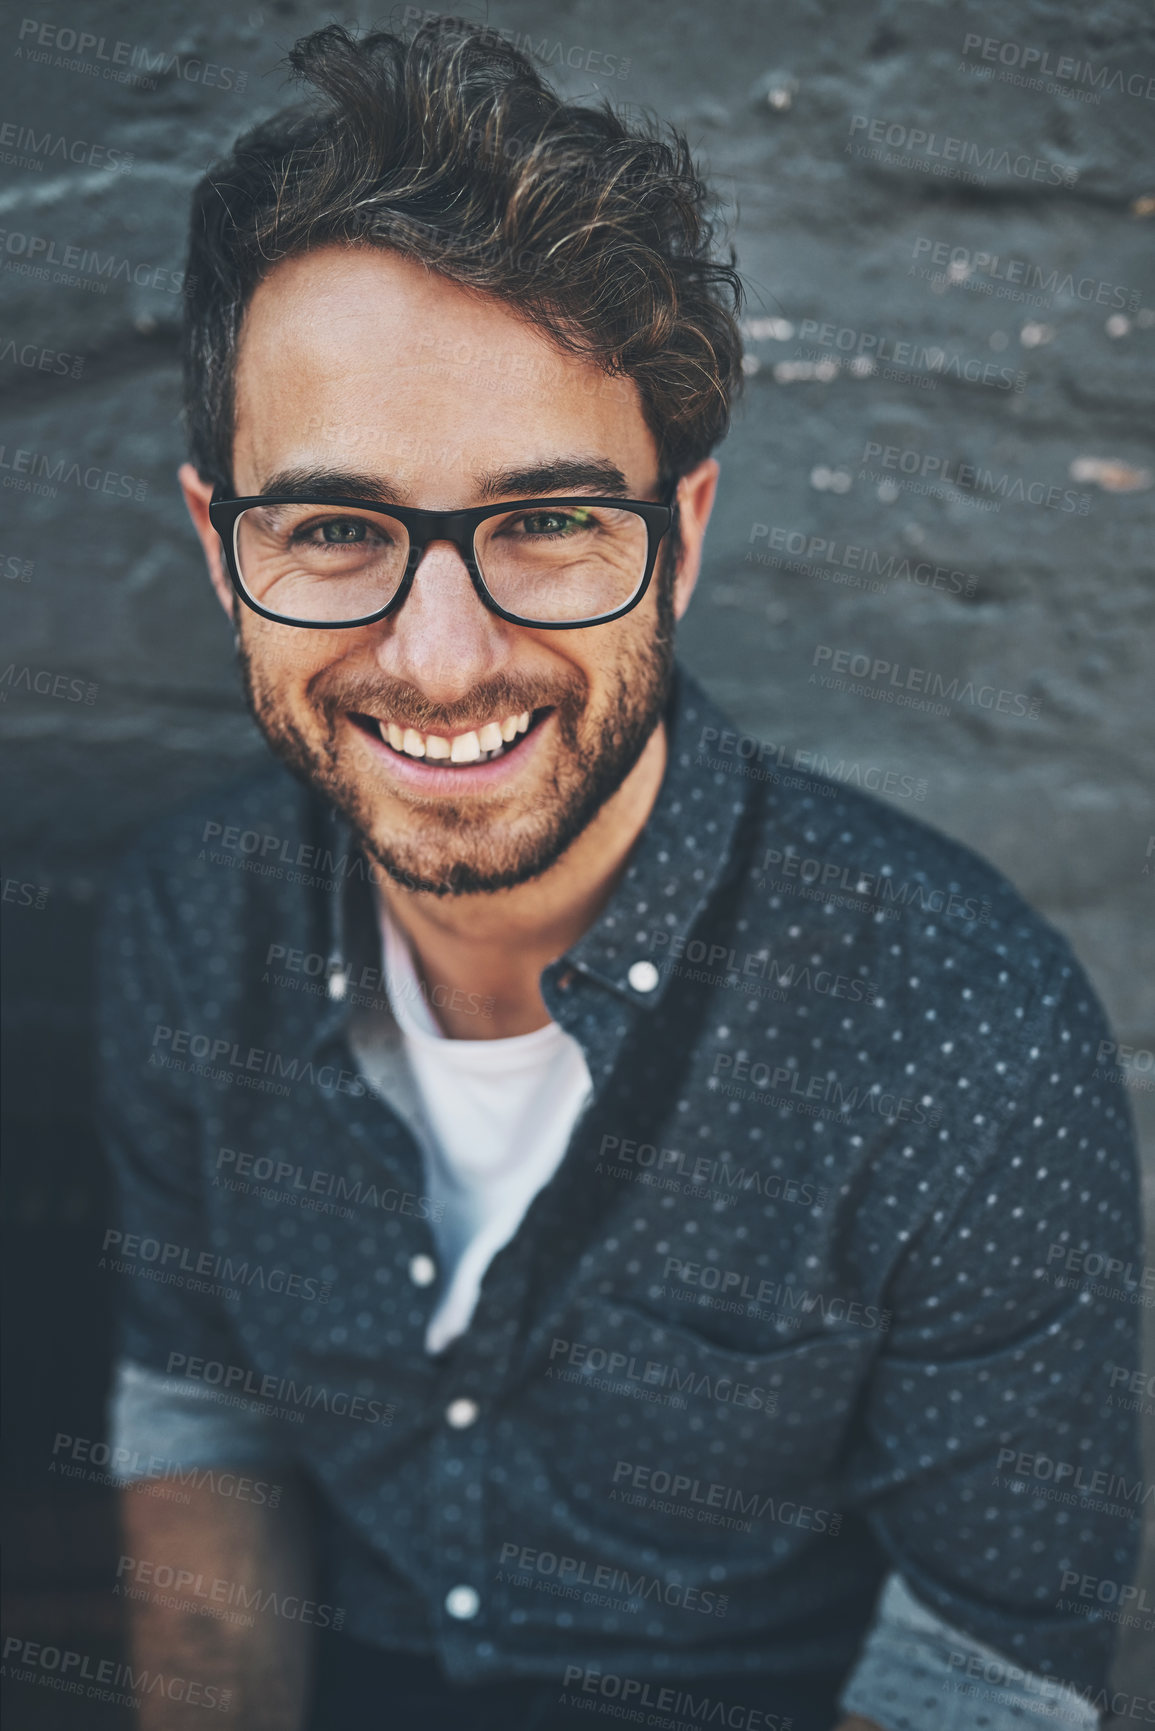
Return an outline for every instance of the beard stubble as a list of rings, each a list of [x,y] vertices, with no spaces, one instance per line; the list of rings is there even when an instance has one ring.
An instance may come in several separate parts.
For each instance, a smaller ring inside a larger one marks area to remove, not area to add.
[[[238,624],[237,651],[249,710],[273,752],[293,773],[332,802],[350,822],[371,858],[401,887],[436,896],[495,893],[531,881],[555,865],[633,770],[666,707],[674,670],[674,619],[671,564],[664,552],[657,578],[657,629],[652,637],[627,646],[611,675],[611,687],[600,716],[588,716],[589,686],[578,668],[546,687],[504,677],[482,683],[457,705],[433,709],[412,686],[380,676],[331,678],[323,668],[306,687],[318,734],[308,736],[285,710],[273,681],[259,667]],[[342,761],[339,740],[350,713],[399,714],[420,731],[452,731],[479,715],[506,715],[551,706],[559,744],[545,786],[536,785],[530,805],[512,812],[494,802],[440,797],[424,806],[414,801],[407,833],[392,832],[375,809],[374,789],[365,775],[354,775]]]

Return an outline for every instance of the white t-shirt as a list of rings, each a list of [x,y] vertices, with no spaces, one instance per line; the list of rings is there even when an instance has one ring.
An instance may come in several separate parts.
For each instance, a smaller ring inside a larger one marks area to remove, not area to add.
[[[581,1046],[555,1022],[528,1034],[503,1039],[463,1040],[445,1038],[424,999],[408,942],[378,897],[386,987],[431,1135],[425,1151],[427,1194],[442,1207],[432,1226],[440,1257],[441,1294],[426,1331],[426,1352],[437,1353],[467,1328],[476,1305],[482,1280],[494,1256],[513,1236],[533,1199],[560,1165],[573,1128],[593,1087]]]

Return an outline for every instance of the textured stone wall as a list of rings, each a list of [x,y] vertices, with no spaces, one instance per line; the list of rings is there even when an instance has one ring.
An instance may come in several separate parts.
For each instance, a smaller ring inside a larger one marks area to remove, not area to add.
[[[740,264],[750,286],[747,396],[728,443],[703,583],[684,630],[683,653],[751,738],[859,780],[990,856],[1073,941],[1133,1059],[1132,1098],[1154,1176],[1152,690],[1155,314],[1155,20],[1138,0],[1088,6],[752,0],[715,4],[500,1],[489,21],[542,52],[565,90],[648,107],[681,125],[730,204]],[[284,101],[283,50],[330,15],[322,6],[28,0],[0,18],[0,266],[2,698],[7,834],[3,920],[9,999],[6,1090],[13,1466],[20,1506],[40,1511],[33,1544],[17,1545],[19,1585],[78,1585],[101,1549],[55,1562],[42,1506],[66,1493],[46,1472],[57,1430],[98,1435],[107,1355],[107,1291],[96,1268],[105,1192],[89,1120],[88,950],[93,902],[113,854],[140,824],[262,758],[238,696],[227,629],[209,593],[173,477],[181,456],[176,348],[187,190],[235,132]],[[1119,1677],[1136,1689],[1143,1674],[1135,1644],[1124,1643]]]

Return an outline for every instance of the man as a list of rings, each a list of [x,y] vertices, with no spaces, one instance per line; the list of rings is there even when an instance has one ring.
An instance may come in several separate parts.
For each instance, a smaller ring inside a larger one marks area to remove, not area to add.
[[[104,1096],[119,1204],[108,1247],[126,1278],[112,1445],[127,1486],[117,1587],[130,1601],[136,1662],[183,1681],[142,1706],[145,1726],[185,1726],[215,1701],[250,1726],[564,1726],[591,1720],[802,1728],[1093,1724],[1114,1630],[1086,1581],[1128,1582],[1136,1536],[1119,1488],[1136,1475],[1131,1422],[1107,1403],[1109,1373],[1132,1363],[1135,1310],[1079,1269],[1138,1266],[1136,1178],[1123,1096],[1095,1070],[1103,1017],[1065,943],[968,851],[831,782],[746,767],[725,718],[673,660],[673,634],[694,589],[739,362],[732,269],[713,257],[705,197],[686,150],[557,99],[500,38],[443,20],[403,41],[326,29],[297,46],[292,61],[327,100],[259,128],[197,190],[189,267],[187,503],[236,642],[252,711],[283,767],[161,828],[133,854],[114,890],[104,952]]]

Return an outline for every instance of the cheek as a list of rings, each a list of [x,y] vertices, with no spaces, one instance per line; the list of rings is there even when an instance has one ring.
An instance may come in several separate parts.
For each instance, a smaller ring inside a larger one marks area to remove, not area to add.
[[[621,620],[604,629],[615,634],[611,655],[606,657],[606,664],[616,669],[649,661],[661,632],[661,614],[659,592],[659,574],[655,573],[646,594],[636,608]]]
[[[254,676],[265,693],[275,702],[298,707],[305,697],[309,681],[334,660],[333,645],[320,640],[323,634],[299,631],[264,620],[255,614],[243,633],[244,647]]]

